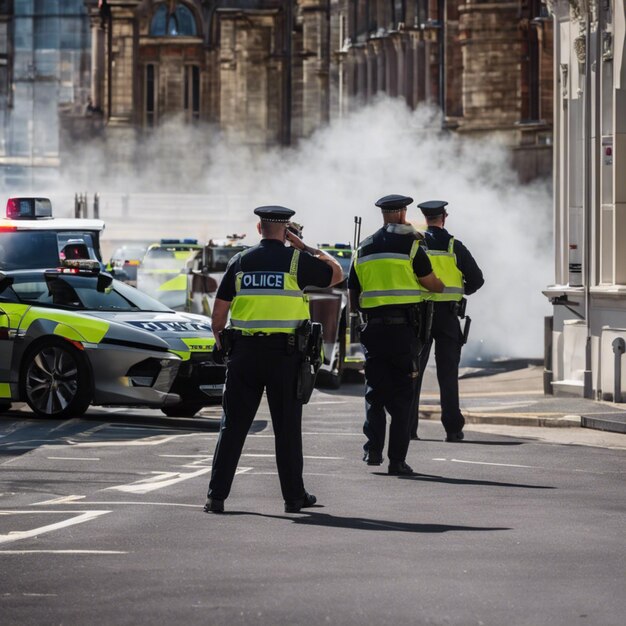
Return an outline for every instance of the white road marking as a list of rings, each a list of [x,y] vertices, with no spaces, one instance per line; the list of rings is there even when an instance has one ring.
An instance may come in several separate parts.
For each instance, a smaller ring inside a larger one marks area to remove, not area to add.
[[[105,441],[83,442],[79,442],[69,439],[67,443],[75,447],[114,447],[137,446],[154,446],[163,444],[182,437],[187,437],[190,435],[157,435],[140,439],[133,439],[117,441]]]
[[[249,475],[271,475],[273,476],[278,475],[278,471],[265,471],[267,472],[259,471],[253,471],[246,474]],[[336,476],[336,474],[330,473],[322,473],[308,472],[304,472],[302,476]]]
[[[248,453],[240,455],[246,457],[255,457],[272,458],[276,457],[274,453],[270,454],[260,453]],[[339,460],[343,460],[344,457],[320,456],[310,456],[304,455],[303,458],[306,459],[322,459]]]
[[[211,472],[211,468],[207,467],[190,473],[170,472],[154,472],[155,476],[139,480],[129,484],[109,487],[104,490],[114,490],[128,493],[143,494],[170,486],[174,484]],[[253,468],[238,468],[236,474],[245,472]]]
[[[28,597],[57,597],[58,595],[59,594],[55,594],[49,593],[51,594],[45,593],[23,593],[20,595]]]
[[[346,400],[338,400],[334,401],[328,400],[323,400],[321,401],[313,401],[308,403],[309,406],[314,405],[327,405],[342,404],[346,404],[350,401]]]
[[[470,464],[475,464],[493,466],[511,467],[522,468],[539,469],[543,469],[536,466],[533,466],[514,464],[488,462],[472,461],[456,459],[451,459],[451,462]]]
[[[25,514],[29,515],[36,514],[58,514],[69,513],[75,516],[71,518],[55,523],[25,531],[13,531],[5,535],[0,535],[0,544],[36,537],[36,536],[70,526],[89,521],[103,515],[112,512],[107,510],[96,510],[83,512],[77,515],[75,511],[71,512],[65,511],[33,511],[32,509],[27,511],[0,511],[0,515],[14,515]]]
[[[514,464],[499,463],[462,460],[452,458],[454,459],[449,459],[450,462],[470,464],[475,464],[492,466],[515,467],[519,468],[542,469],[546,469],[535,466],[533,466]],[[446,458],[433,458],[433,461],[449,461]]]
[[[100,458],[94,457],[58,457],[52,456],[54,457],[47,457],[47,459],[52,460],[58,460],[79,461],[100,461]]]
[[[451,462],[470,464],[477,464],[491,466],[497,466],[518,468],[543,470],[553,472],[577,472],[582,473],[603,475],[620,474],[625,472],[615,471],[609,471],[607,472],[590,470],[575,468],[560,468],[556,467],[534,466],[511,464],[484,462],[473,461],[454,459],[449,459]],[[434,458],[433,461],[447,461],[448,459],[442,458]]]
[[[361,520],[363,524],[379,527],[392,529],[395,530],[405,530],[403,527],[387,524],[369,521]]]
[[[329,436],[333,437],[338,436],[354,437],[358,437],[363,438],[363,433],[346,432],[336,431],[334,432],[303,432],[302,435],[313,436]],[[249,438],[253,437],[256,438],[274,438],[274,434],[252,434],[247,436]]]
[[[161,454],[157,456],[163,457],[176,458],[207,458],[207,456],[211,456],[212,455],[200,454],[191,455],[173,454]]]
[[[76,549],[78,550],[0,550],[0,555],[5,554],[21,555],[30,554],[93,554],[102,555],[125,554],[129,553],[124,551],[100,550],[82,550]],[[27,595],[37,596],[41,595],[55,595],[53,594],[23,594]]]
[[[161,502],[139,501],[129,501],[125,500],[123,501],[87,501],[75,502],[75,504],[85,505],[105,505],[109,506],[116,505],[140,505],[163,506],[169,506],[191,508],[203,508],[202,504],[195,504],[175,503]],[[74,504],[73,502],[68,502],[65,504]]]
[[[86,497],[83,495],[70,495],[31,504],[31,506],[49,505],[70,504],[81,500]]]

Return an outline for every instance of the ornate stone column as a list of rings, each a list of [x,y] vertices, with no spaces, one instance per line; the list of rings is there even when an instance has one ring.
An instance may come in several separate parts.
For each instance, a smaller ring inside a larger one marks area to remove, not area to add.
[[[303,132],[304,136],[310,135],[315,129],[328,122],[329,116],[329,96],[330,24],[327,4],[321,0],[299,0],[298,4],[302,22],[302,90]]]
[[[105,33],[104,22],[100,14],[97,0],[86,0],[85,4],[88,10],[90,22],[91,34],[91,87],[90,92],[91,104],[95,110],[104,110],[104,99],[105,41]]]
[[[108,89],[106,111],[109,124],[118,125],[132,125],[135,119],[136,65],[137,39],[135,12],[141,0],[107,0],[110,11],[107,26],[106,59],[108,63],[107,73],[108,77],[107,83]]]

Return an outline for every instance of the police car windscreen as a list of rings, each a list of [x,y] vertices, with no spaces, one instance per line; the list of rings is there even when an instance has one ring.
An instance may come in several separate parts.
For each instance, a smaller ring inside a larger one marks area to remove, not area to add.
[[[9,270],[44,268],[55,268],[59,263],[59,254],[57,238],[57,233],[41,231],[6,231],[0,233],[0,269]]]
[[[98,291],[97,286],[98,282],[97,277],[84,276],[63,275],[47,281],[41,272],[36,274],[24,274],[15,276],[12,289],[20,301],[41,306],[54,306],[71,308],[81,310],[106,311],[170,311],[167,307],[154,299],[125,284],[118,281],[113,281],[113,287],[104,291]]]
[[[221,272],[225,271],[229,261],[237,253],[245,249],[245,246],[226,246],[224,247],[219,247],[209,248],[207,251],[207,265],[205,271],[214,272]]]
[[[338,260],[340,264],[345,275],[347,276],[349,273],[352,258],[351,251],[342,250],[336,251],[332,250],[328,251],[332,256]]]

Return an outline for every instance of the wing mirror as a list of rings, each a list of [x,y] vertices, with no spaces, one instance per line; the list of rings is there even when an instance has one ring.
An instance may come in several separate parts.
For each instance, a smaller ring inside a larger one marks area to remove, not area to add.
[[[99,273],[97,279],[97,291],[103,293],[112,285],[113,278],[110,274],[104,273]]]
[[[6,276],[4,273],[0,272],[0,293],[2,293],[13,284],[14,280],[15,279],[11,276]]]

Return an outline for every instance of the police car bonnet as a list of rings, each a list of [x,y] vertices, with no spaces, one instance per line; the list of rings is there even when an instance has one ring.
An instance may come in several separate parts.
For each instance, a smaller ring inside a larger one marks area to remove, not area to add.
[[[263,206],[255,209],[254,213],[263,221],[287,223],[296,212],[286,207],[278,206]]]
[[[449,203],[445,201],[434,200],[430,201],[419,203],[418,206],[426,217],[435,217],[440,215],[444,215],[446,212],[445,208]]]
[[[396,194],[391,194],[381,198],[374,204],[384,212],[400,211],[413,202],[413,198],[407,196]]]

